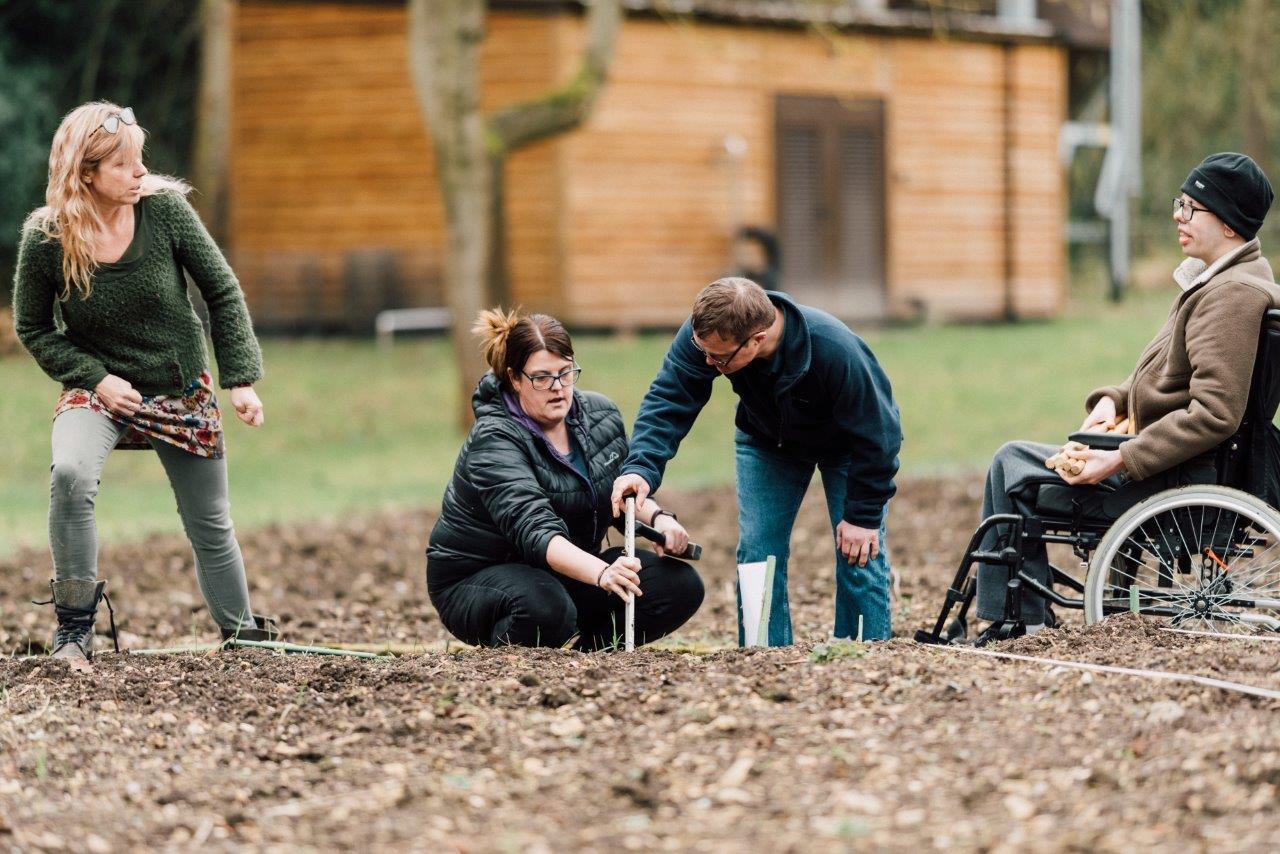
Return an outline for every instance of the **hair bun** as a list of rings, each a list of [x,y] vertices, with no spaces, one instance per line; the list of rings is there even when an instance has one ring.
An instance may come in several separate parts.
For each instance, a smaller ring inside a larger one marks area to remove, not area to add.
[[[518,325],[522,319],[517,310],[505,311],[500,306],[480,311],[471,332],[480,338],[483,357],[495,374],[502,378],[508,337]]]

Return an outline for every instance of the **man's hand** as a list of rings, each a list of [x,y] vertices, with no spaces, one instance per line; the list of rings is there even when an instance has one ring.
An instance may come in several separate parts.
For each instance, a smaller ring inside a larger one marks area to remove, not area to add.
[[[1114,400],[1108,396],[1104,395],[1085,419],[1080,428],[1080,432],[1087,432],[1104,430],[1115,423],[1117,414]]]
[[[230,389],[230,401],[239,419],[246,424],[254,427],[263,425],[265,416],[262,403],[252,386],[243,386]]]
[[[115,375],[109,374],[97,384],[94,390],[100,401],[112,412],[124,416],[132,416],[136,414],[142,405],[142,397],[127,380]]]
[[[614,482],[611,500],[613,516],[618,517],[625,511],[625,498],[629,495],[635,495],[637,508],[641,505],[648,496],[650,491],[650,486],[642,477],[637,474],[632,473],[619,476]]]
[[[1058,469],[1059,474],[1069,485],[1089,485],[1096,484],[1123,470],[1123,460],[1119,450],[1074,449],[1068,446],[1063,452],[1067,457],[1084,461],[1084,469],[1077,475],[1069,475]]]
[[[688,545],[689,539],[687,531],[677,520],[667,514],[659,514],[653,521],[651,526],[660,533],[664,535],[664,543],[655,547],[656,552],[660,557],[668,553],[674,556],[682,555]]]
[[[842,520],[837,527],[835,534],[836,544],[840,551],[851,565],[855,563],[862,568],[868,561],[876,558],[880,550],[877,530],[859,527],[848,522]]]

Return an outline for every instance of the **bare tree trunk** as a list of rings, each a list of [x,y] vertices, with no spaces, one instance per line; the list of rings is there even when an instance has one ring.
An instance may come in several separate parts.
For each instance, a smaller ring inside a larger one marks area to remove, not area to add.
[[[490,209],[491,232],[486,294],[489,305],[510,306],[511,296],[507,258],[507,235],[505,185],[506,158],[500,153],[491,153],[489,159],[491,204]]]
[[[489,162],[485,142],[485,123],[479,107],[478,49],[483,36],[484,0],[409,0],[409,60],[419,99],[435,144],[436,168],[445,209],[446,241],[444,280],[446,298],[453,317],[451,337],[458,367],[459,423],[465,428],[471,421],[469,401],[472,390],[485,369],[478,345],[470,339],[469,330],[481,307],[491,235]]]
[[[480,111],[478,53],[483,34],[484,0],[408,0],[410,65],[421,106],[433,138],[437,173],[445,209],[446,249],[444,276],[446,298],[453,317],[451,336],[459,370],[460,424],[470,424],[469,396],[485,368],[478,345],[469,338],[469,328],[488,296],[507,298],[503,215],[502,180],[507,152],[579,125],[586,117],[605,79],[621,15],[620,0],[593,0],[587,17],[588,41],[580,69],[570,82],[531,102],[509,108],[488,119]]]
[[[197,111],[192,158],[192,179],[197,191],[194,201],[206,225],[216,240],[221,242],[227,235],[227,175],[229,139],[231,76],[232,7],[231,0],[201,0],[201,64]]]

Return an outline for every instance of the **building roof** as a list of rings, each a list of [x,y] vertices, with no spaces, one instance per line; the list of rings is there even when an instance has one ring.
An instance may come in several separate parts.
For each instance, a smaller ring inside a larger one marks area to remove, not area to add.
[[[1109,45],[1110,12],[1108,0],[1037,0],[1037,18],[1026,23],[993,15],[997,0],[885,0],[883,9],[866,0],[620,0],[629,15],[679,19],[693,19],[761,26],[796,27],[829,27],[839,30],[947,37],[996,42],[1058,42],[1083,50],[1106,50]],[[582,12],[587,4],[582,0],[489,0],[490,9]],[[354,5],[403,5],[404,0],[329,0]],[[245,3],[296,3],[304,0],[240,0]]]
[[[1040,17],[1050,23],[1066,43],[1077,49],[1107,51],[1110,46],[1110,0],[1039,0],[1038,11]]]
[[[632,15],[650,15],[667,18],[688,18],[756,25],[792,27],[822,26],[844,31],[884,32],[928,36],[943,35],[987,41],[1012,42],[1061,41],[1055,27],[1047,21],[1013,22],[988,15],[945,8],[870,8],[857,0],[622,0],[623,8]],[[586,4],[577,0],[490,0],[491,8],[520,9],[582,9]]]

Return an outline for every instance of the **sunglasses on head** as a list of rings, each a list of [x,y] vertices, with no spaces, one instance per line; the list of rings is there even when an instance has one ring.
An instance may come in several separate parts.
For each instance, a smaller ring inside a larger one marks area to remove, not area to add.
[[[134,113],[131,107],[126,107],[120,111],[112,114],[97,128],[113,135],[117,133],[121,124],[130,125],[135,125],[136,121]]]

